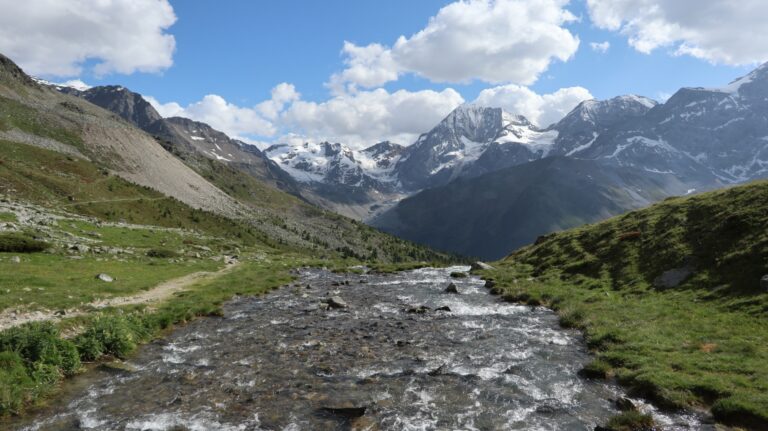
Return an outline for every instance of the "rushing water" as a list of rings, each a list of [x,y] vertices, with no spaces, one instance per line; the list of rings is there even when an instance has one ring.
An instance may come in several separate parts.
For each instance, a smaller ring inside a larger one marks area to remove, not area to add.
[[[312,269],[300,270],[300,283],[259,298],[239,298],[226,305],[224,318],[201,319],[174,332],[169,338],[146,345],[129,363],[135,370],[124,372],[96,371],[74,381],[55,405],[16,427],[33,430],[95,429],[117,430],[342,430],[346,429],[427,430],[591,430],[617,413],[612,400],[622,395],[617,387],[580,378],[576,372],[590,359],[577,332],[559,329],[555,315],[546,309],[506,304],[489,295],[478,278],[451,279],[450,272],[469,268],[420,269],[393,275],[347,275]],[[704,429],[693,417],[656,415],[670,429]],[[349,307],[325,309],[324,301],[333,296],[341,297]],[[443,292],[452,281],[460,294]]]

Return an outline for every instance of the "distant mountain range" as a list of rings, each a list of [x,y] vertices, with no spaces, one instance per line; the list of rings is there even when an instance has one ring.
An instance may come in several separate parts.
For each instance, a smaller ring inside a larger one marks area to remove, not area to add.
[[[461,107],[405,151],[396,169],[403,186],[430,188],[406,199],[371,221],[373,225],[402,237],[443,249],[488,258],[498,258],[546,233],[592,222],[646,205],[665,196],[686,194],[768,177],[768,65],[763,66],[722,88],[683,88],[662,104],[637,96],[624,96],[604,101],[584,101],[559,122],[541,131],[529,125],[509,140],[500,137],[509,126],[508,116],[498,110],[468,106]],[[417,162],[411,162],[408,157],[417,154]],[[514,126],[526,123],[519,119]]]
[[[61,87],[62,92],[77,95],[107,109],[156,137],[166,148],[191,165],[205,165],[205,160],[216,160],[319,206],[365,221],[390,233],[446,250],[494,259],[535,239],[538,235],[619,214],[671,195],[688,194],[768,176],[768,66],[763,66],[721,88],[682,88],[663,104],[636,94],[582,102],[561,120],[543,129],[523,117],[495,108],[466,104],[459,107],[408,147],[385,141],[359,151],[340,143],[277,144],[263,150],[233,139],[203,123],[181,118],[163,118],[139,95],[121,87],[97,87],[85,91]],[[495,237],[502,246],[492,245]]]

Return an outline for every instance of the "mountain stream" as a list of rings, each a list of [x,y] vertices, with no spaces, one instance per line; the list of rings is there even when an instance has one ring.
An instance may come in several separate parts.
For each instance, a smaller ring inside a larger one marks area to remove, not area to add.
[[[143,348],[129,360],[125,371],[102,367],[71,380],[53,404],[12,426],[27,430],[355,430],[592,430],[618,412],[613,401],[626,395],[615,385],[580,378],[577,372],[590,358],[578,331],[560,329],[556,315],[545,308],[508,304],[489,294],[477,277],[450,278],[452,272],[469,270],[465,266],[440,269],[429,268],[392,274],[336,274],[322,269],[300,269],[298,282],[261,297],[239,297],[226,304],[224,317],[200,319]],[[710,429],[693,415],[665,415],[638,400],[633,400],[668,430]],[[454,283],[459,293],[445,293],[448,284]]]

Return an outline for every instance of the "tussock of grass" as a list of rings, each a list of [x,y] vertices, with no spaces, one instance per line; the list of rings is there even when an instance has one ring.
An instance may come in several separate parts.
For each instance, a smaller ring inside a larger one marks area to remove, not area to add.
[[[595,374],[612,373],[633,392],[667,408],[710,407],[718,421],[759,429],[768,428],[768,340],[768,293],[760,288],[759,281],[768,269],[768,181],[686,198],[674,199],[600,223],[550,235],[534,245],[520,249],[495,265],[498,270],[482,272],[497,283],[494,288],[508,299],[526,302],[534,298],[557,310],[564,326],[584,329],[588,346],[598,353],[599,359],[586,367]],[[691,264],[694,273],[676,288],[656,288],[653,281],[665,271]]]
[[[179,253],[175,251],[169,249],[155,248],[156,249],[151,249],[147,251],[146,256],[153,258],[174,258],[179,256]]]
[[[630,411],[626,412],[623,412],[611,418],[604,428],[605,428],[611,431],[652,431],[656,429],[652,416],[635,411]]]

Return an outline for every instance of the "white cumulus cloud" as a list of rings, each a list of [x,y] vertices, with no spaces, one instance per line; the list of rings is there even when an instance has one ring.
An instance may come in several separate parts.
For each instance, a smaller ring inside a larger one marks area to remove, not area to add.
[[[294,102],[285,112],[282,118],[283,125],[294,132],[293,140],[307,138],[314,141],[325,140],[344,143],[354,148],[362,148],[383,140],[388,140],[405,145],[413,143],[418,135],[430,129],[449,113],[465,101],[459,93],[450,88],[440,91],[425,90],[413,92],[401,90],[392,93],[380,88],[370,91],[359,91],[352,94],[341,94],[321,103],[305,101]]]
[[[227,101],[219,95],[211,94],[205,96],[199,101],[183,106],[175,102],[161,103],[151,96],[143,96],[164,117],[172,117],[176,116],[183,117],[206,123],[216,129],[224,132],[232,137],[245,140],[250,136],[272,136],[277,132],[273,123],[262,115],[257,108],[240,107]]]
[[[630,45],[640,52],[649,53],[660,47],[671,47],[675,55],[689,55],[715,63],[734,65],[751,64],[768,60],[768,45],[759,41],[768,40],[768,9],[765,0],[605,0],[586,0],[591,20],[599,27],[619,32],[627,37]]]
[[[593,98],[592,94],[586,89],[582,87],[574,87],[562,88],[553,93],[540,95],[526,87],[511,84],[490,88],[481,91],[474,103],[485,106],[494,107],[499,107],[510,113],[523,115],[535,124],[545,127],[561,119],[581,102]]]
[[[475,79],[492,83],[510,82],[520,84],[531,84],[547,69],[553,60],[568,61],[578,49],[580,39],[563,26],[577,19],[565,7],[569,0],[470,0],[454,2],[440,9],[424,29],[409,37],[401,36],[390,49],[376,43],[362,47],[347,42],[344,47],[347,68],[331,78],[331,86],[337,88],[344,82],[363,87],[374,87],[397,79],[400,73],[412,72],[436,82],[467,82]]]
[[[606,41],[602,42],[591,42],[590,45],[591,49],[596,52],[605,53],[609,50],[610,46],[610,42]]]
[[[0,0],[0,51],[18,63],[27,72],[34,75],[69,77],[81,75],[86,61],[95,61],[94,72],[98,75],[113,73],[129,74],[135,72],[158,72],[172,66],[175,43],[174,36],[166,32],[177,21],[172,6],[165,0],[111,0],[107,1],[91,0]]]

